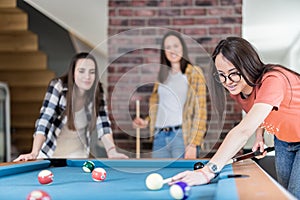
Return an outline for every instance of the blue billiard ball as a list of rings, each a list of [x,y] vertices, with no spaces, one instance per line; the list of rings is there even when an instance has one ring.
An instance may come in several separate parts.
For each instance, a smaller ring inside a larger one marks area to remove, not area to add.
[[[186,184],[188,183],[182,182],[178,182],[174,184],[170,187],[170,193],[173,198],[177,200],[183,200],[187,199],[190,194],[191,187]]]

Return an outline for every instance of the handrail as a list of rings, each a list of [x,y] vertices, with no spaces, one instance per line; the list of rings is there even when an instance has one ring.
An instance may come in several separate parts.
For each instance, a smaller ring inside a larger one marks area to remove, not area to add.
[[[8,86],[6,83],[0,82],[0,89],[3,89],[5,94],[4,93],[5,109],[5,114],[4,121],[5,125],[4,129],[5,133],[5,162],[10,161],[11,157],[11,146],[10,121],[10,95],[9,91]]]

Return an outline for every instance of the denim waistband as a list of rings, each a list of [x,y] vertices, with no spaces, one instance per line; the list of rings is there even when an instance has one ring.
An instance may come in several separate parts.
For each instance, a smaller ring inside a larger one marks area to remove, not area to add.
[[[159,128],[155,128],[155,131],[162,131],[166,132],[175,131],[183,127],[180,125],[176,126],[174,126]]]

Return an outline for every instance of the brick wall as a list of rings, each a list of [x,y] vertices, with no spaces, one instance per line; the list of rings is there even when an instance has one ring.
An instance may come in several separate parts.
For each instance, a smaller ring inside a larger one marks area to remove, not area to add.
[[[142,116],[148,116],[148,102],[149,96],[152,90],[153,82],[156,81],[159,68],[159,55],[161,40],[164,33],[171,29],[182,33],[188,46],[190,59],[196,65],[201,66],[206,76],[209,66],[209,56],[220,39],[234,35],[241,36],[242,14],[242,0],[125,0],[109,0],[109,27],[108,32],[109,36],[108,45],[109,58],[108,69],[108,101],[110,113],[113,124],[114,137],[118,146],[124,150],[127,150],[130,156],[134,157],[135,145],[135,130],[132,128],[131,123],[136,111],[135,100],[139,99],[141,103],[140,112]],[[206,156],[207,153],[213,153],[226,134],[241,118],[241,109],[227,97],[226,110],[226,117],[222,131],[214,129],[213,123],[220,123],[215,122],[210,110],[209,87],[208,89],[208,98],[209,122],[212,126],[208,130],[202,156]],[[148,136],[148,129],[141,130],[141,140],[142,156],[147,157],[151,149],[151,142]]]

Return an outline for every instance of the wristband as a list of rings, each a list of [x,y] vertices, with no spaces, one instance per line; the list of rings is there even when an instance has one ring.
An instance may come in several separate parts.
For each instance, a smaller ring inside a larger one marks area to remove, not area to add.
[[[110,147],[108,150],[107,148],[107,152],[108,154],[111,150],[115,149],[115,146]]]
[[[206,174],[204,174],[206,173],[201,170],[197,170],[196,172],[198,172],[202,173],[202,174],[205,178],[208,184],[210,181],[210,180]]]

